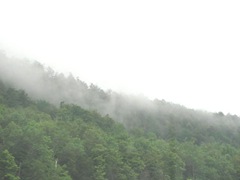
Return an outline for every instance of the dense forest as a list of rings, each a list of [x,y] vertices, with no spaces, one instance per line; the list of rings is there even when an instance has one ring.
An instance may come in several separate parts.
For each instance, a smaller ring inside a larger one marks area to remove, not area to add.
[[[225,115],[221,112],[215,113],[205,112],[186,108],[182,106],[157,99],[152,101],[144,97],[132,96],[109,91],[105,91],[94,85],[89,85],[71,75],[67,76],[59,74],[37,62],[32,63],[13,59],[6,56],[2,53],[0,59],[0,179],[13,180],[62,180],[77,180],[81,179],[86,180],[170,180],[223,180],[240,179],[240,120],[238,116],[229,114]]]

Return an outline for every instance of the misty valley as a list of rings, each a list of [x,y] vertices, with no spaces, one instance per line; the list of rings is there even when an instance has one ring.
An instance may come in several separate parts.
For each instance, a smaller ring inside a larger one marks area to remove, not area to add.
[[[67,76],[39,63],[35,62],[8,57],[4,53],[0,53],[0,180],[112,180],[238,180],[240,176],[240,118],[236,115],[196,110],[162,100],[150,100],[145,97],[124,94],[115,92],[110,90],[106,91],[95,85],[90,85],[72,75]]]

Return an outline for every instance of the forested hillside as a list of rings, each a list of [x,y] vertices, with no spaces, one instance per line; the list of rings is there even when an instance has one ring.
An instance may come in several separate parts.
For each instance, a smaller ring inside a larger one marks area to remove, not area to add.
[[[63,101],[67,104],[73,104],[78,105],[87,110],[96,111],[104,116],[107,114],[116,121],[120,122],[128,129],[137,128],[137,127],[141,128],[146,132],[154,132],[159,137],[167,138],[169,135],[169,130],[174,128],[174,132],[177,139],[182,141],[187,138],[195,139],[199,143],[206,140],[203,135],[208,134],[207,139],[216,139],[233,144],[238,143],[238,138],[240,123],[240,119],[238,116],[229,114],[225,115],[221,112],[213,113],[205,112],[186,108],[182,106],[168,102],[164,100],[157,100],[152,101],[144,97],[122,94],[110,90],[105,91],[93,84],[89,85],[70,74],[67,78],[64,74],[55,72],[54,70],[35,61],[35,62],[7,57],[4,53],[0,53],[0,79],[9,86],[18,89],[23,89],[33,100],[44,100],[58,107]],[[193,133],[186,132],[185,128],[191,129]],[[231,134],[231,136],[225,136],[225,134]]]
[[[110,91],[105,91],[94,85],[88,85],[82,81],[72,76],[66,77],[36,62],[18,61],[0,54],[0,179],[47,180],[73,179],[94,180],[101,180],[105,179],[112,180],[147,180],[151,179],[156,180],[188,180],[193,179],[206,180],[210,179],[223,180],[240,179],[240,118],[235,115],[205,112],[194,110],[162,100],[149,100],[143,97],[125,95]]]
[[[139,179],[143,180],[152,179],[217,179],[215,180],[237,179],[240,175],[240,156],[239,143],[232,145],[228,143],[228,138],[232,138],[234,134],[230,130],[222,132],[223,139],[214,139],[214,130],[208,132],[204,127],[198,126],[198,122],[191,121],[194,130],[182,123],[176,127],[170,126],[168,130],[168,137],[158,137],[154,131],[145,132],[144,127],[133,128],[129,132],[120,124],[112,120],[108,115],[103,116],[93,111],[87,111],[78,106],[69,104],[62,103],[59,108],[45,101],[40,100],[34,101],[30,99],[24,91],[10,88],[1,83],[0,90],[0,163],[0,179],[33,179],[37,180],[64,179],[107,179],[111,180],[122,179]],[[180,127],[188,136],[184,139],[177,140],[176,133]],[[190,136],[200,134],[203,139],[201,143],[196,142],[196,140]]]

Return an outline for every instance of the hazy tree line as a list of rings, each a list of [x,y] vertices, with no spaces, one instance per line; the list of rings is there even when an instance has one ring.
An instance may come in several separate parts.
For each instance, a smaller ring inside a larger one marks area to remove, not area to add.
[[[225,115],[222,113],[213,113],[198,111],[186,108],[182,106],[164,101],[165,100],[157,100],[152,101],[144,97],[136,96],[130,96],[125,94],[121,94],[111,91],[104,91],[93,84],[89,85],[70,74],[69,76],[54,72],[51,68],[43,66],[43,65],[37,62],[26,61],[7,57],[4,53],[0,53],[0,77],[7,85],[19,89],[24,89],[25,91],[31,98],[36,100],[40,99],[51,103],[57,106],[62,102],[78,105],[87,110],[94,110],[98,112],[103,116],[107,114],[116,121],[123,123],[127,129],[138,128],[136,127],[143,128],[145,132],[154,132],[158,137],[167,138],[169,135],[169,131],[173,131],[179,140],[183,140],[190,137],[200,143],[204,138],[202,135],[202,131],[197,134],[187,134],[180,127],[184,126],[197,132],[200,127],[205,130],[204,134],[208,134],[212,131],[210,139],[226,139],[230,144],[238,143],[238,135],[240,124],[240,119],[235,115]],[[224,136],[221,132],[230,133],[232,137],[221,137]]]
[[[240,175],[240,128],[239,124],[240,120],[238,116],[229,114],[204,112],[188,109],[182,106],[160,100],[151,101],[143,97],[130,96],[109,91],[104,91],[94,85],[89,85],[72,76],[66,77],[36,62],[17,61],[0,53],[0,175],[0,179],[37,179],[41,180],[60,179],[100,179],[116,180],[135,179],[143,180],[152,179],[174,180],[197,179],[239,179]]]
[[[191,121],[188,123],[181,123],[175,127],[176,122],[171,123],[167,129],[168,135],[162,137],[152,129],[146,130],[145,126],[140,123],[137,128],[132,128],[129,132],[121,124],[114,121],[107,115],[103,116],[94,111],[87,111],[78,106],[69,104],[61,103],[61,107],[57,107],[45,101],[39,100],[31,100],[24,91],[7,87],[1,82],[0,90],[0,179],[37,179],[41,180],[58,179],[107,179],[111,180],[122,179],[140,179],[138,180],[159,179],[224,179],[238,179],[240,175],[240,156],[239,141],[232,143],[229,139],[235,136],[235,132],[228,130],[228,127],[223,127],[219,126],[220,130],[208,130],[203,126],[199,126],[199,122]],[[183,131],[185,134],[185,138],[178,137],[177,131]],[[219,133],[221,129],[222,130],[220,138],[215,138],[215,133]],[[201,141],[195,138],[201,134]]]

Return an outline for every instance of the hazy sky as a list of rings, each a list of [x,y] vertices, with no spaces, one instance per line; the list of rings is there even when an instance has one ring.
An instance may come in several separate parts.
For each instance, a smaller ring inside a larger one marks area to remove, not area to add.
[[[88,83],[94,83],[105,89],[110,89],[138,94],[142,93],[148,97],[161,99],[182,104],[188,107],[212,111],[220,111],[240,115],[240,86],[239,81],[240,73],[239,69],[240,55],[240,1],[204,0],[199,1],[191,0],[174,1],[128,0],[117,1],[113,0],[89,0],[85,1],[77,0],[0,0],[0,48],[13,55],[37,60],[59,72],[72,73]]]

